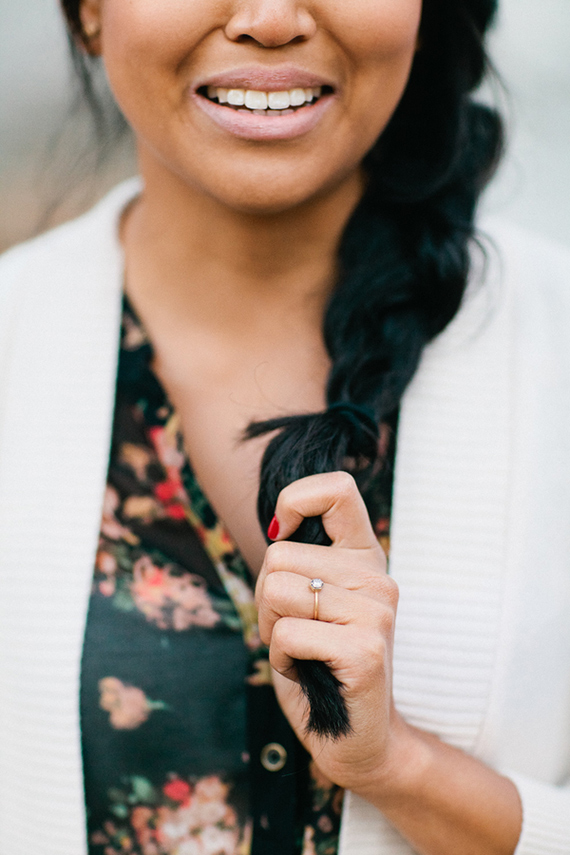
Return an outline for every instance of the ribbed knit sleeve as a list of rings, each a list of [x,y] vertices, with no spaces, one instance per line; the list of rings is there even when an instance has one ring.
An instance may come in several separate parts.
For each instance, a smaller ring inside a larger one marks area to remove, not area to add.
[[[521,798],[523,810],[523,825],[521,837],[515,855],[570,855],[570,786],[558,787],[515,774],[509,774],[510,779],[515,783]]]

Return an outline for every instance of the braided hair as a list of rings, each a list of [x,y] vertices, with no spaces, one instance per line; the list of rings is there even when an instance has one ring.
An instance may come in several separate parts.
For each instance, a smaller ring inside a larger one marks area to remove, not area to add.
[[[264,532],[270,523],[280,491],[291,482],[308,475],[345,469],[353,474],[369,508],[374,475],[382,463],[377,428],[396,411],[407,386],[415,372],[424,346],[446,327],[461,305],[469,273],[469,245],[475,234],[474,215],[479,195],[492,175],[502,150],[502,122],[496,111],[475,101],[473,95],[489,67],[483,39],[493,20],[499,0],[424,0],[418,49],[406,90],[389,124],[363,162],[367,179],[364,195],[345,228],[339,251],[339,276],[324,315],[324,340],[332,364],[326,387],[327,408],[324,412],[280,417],[248,425],[245,439],[274,432],[262,459],[257,513]],[[336,738],[351,731],[341,686],[322,662],[298,662],[299,682],[310,703],[309,730]],[[79,15],[80,0],[61,0],[73,40],[88,46]],[[306,519],[292,538],[321,545],[330,543],[319,519]],[[75,48],[75,60],[85,84],[89,58]]]
[[[424,346],[447,326],[459,308],[466,287],[470,265],[469,244],[475,233],[474,216],[478,197],[494,171],[503,147],[502,123],[496,111],[473,101],[471,94],[482,81],[488,64],[482,40],[497,8],[495,0],[425,0],[420,43],[406,91],[390,123],[365,160],[367,190],[346,227],[340,247],[340,274],[324,316],[324,340],[332,364],[326,387],[327,408],[323,413],[283,417],[250,424],[245,435],[252,438],[275,431],[262,459],[257,513],[264,531],[271,520],[279,492],[288,484],[307,475],[346,469],[352,473],[370,510],[373,504],[373,477],[382,463],[377,427],[396,411],[407,386],[415,372]],[[341,686],[322,662],[297,662],[298,677],[310,707],[308,729],[335,739],[351,731]],[[313,518],[304,521],[292,538],[303,542],[326,544],[330,542],[319,519]]]

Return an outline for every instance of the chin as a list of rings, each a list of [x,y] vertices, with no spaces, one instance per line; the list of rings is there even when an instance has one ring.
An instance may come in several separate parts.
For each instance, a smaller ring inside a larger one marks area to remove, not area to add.
[[[268,217],[281,215],[298,209],[310,203],[314,197],[301,194],[284,193],[280,194],[266,194],[262,192],[254,192],[250,188],[250,192],[232,194],[229,198],[226,194],[223,198],[216,199],[225,207],[237,213],[259,217]]]
[[[353,178],[353,174],[321,176],[321,181],[314,170],[309,170],[307,175],[296,170],[292,176],[289,172],[277,178],[273,170],[270,180],[267,176],[245,177],[243,172],[238,175],[228,176],[213,187],[205,188],[208,195],[229,210],[248,215],[263,217],[280,215],[310,205],[323,197],[334,193]]]

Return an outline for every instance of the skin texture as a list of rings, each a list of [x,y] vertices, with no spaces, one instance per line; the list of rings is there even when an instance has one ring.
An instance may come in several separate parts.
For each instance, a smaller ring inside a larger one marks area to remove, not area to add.
[[[233,208],[264,213],[291,207],[327,190],[344,180],[354,180],[361,160],[385,126],[402,95],[415,51],[421,6],[419,0],[299,3],[279,0],[259,0],[255,2],[166,0],[160,4],[147,0],[130,3],[102,0],[101,4],[90,2],[84,7],[83,20],[89,26],[95,13],[102,26],[101,45],[110,82],[119,104],[135,131],[145,157],[156,161],[156,167],[176,173],[183,182]],[[239,141],[220,131],[192,102],[191,94],[196,85],[216,75],[250,63],[276,68],[289,62],[332,82],[336,88],[335,104],[319,127],[302,139],[275,145]]]
[[[342,231],[362,192],[361,159],[388,122],[404,90],[417,47],[422,0],[162,0],[85,0],[81,13],[86,30],[102,32],[90,40],[89,52],[102,54],[113,91],[135,133],[145,189],[122,219],[127,291],[154,345],[156,370],[181,418],[187,449],[199,481],[258,577],[257,594],[261,634],[269,645],[278,696],[286,715],[326,776],[377,805],[421,855],[513,855],[521,830],[521,807],[515,785],[477,761],[406,724],[395,709],[392,697],[392,647],[396,629],[397,585],[386,576],[386,563],[353,480],[343,472],[310,477],[283,490],[276,509],[280,541],[267,549],[255,513],[258,468],[264,442],[237,443],[237,438],[250,420],[322,409],[329,364],[321,333],[322,314],[335,277],[336,250]],[[274,71],[288,63],[331,83],[334,93],[320,120],[308,132],[287,140],[245,139],[220,128],[198,105],[192,93],[211,77],[246,65]],[[335,743],[305,737],[306,710],[291,663],[295,657],[325,660],[345,686],[354,734]],[[333,546],[319,547],[283,542],[305,516],[322,515]],[[318,621],[312,621],[313,600],[307,581],[316,575],[323,579]]]
[[[268,548],[257,586],[261,637],[269,645],[277,697],[296,731],[323,771],[332,780],[373,802],[419,851],[425,855],[513,853],[520,833],[520,803],[513,783],[467,755],[406,724],[395,709],[392,697],[392,656],[398,598],[397,584],[386,573],[386,562],[370,524],[364,504],[352,476],[342,472],[311,476],[291,485],[281,492],[275,513],[280,526],[277,542]],[[295,682],[293,658],[325,660],[345,687],[345,694],[354,734],[337,742],[319,739],[305,730],[307,711]],[[283,542],[296,528],[302,517],[320,515],[333,545],[326,547]],[[319,595],[319,621],[311,620],[313,604],[308,582],[317,575],[326,583]]]
[[[322,409],[328,362],[321,335],[322,312],[335,276],[336,247],[345,224],[362,192],[361,157],[381,132],[400,99],[415,54],[421,7],[420,0],[344,3],[271,0],[213,2],[88,0],[82,10],[85,29],[102,31],[91,43],[92,52],[101,51],[113,90],[136,135],[145,191],[126,219],[123,236],[127,269],[127,291],[154,342],[157,370],[182,415],[190,453],[200,480],[254,570],[260,567],[266,546],[256,521],[255,502],[260,442],[236,447],[236,439],[251,419],[287,412]],[[316,128],[294,140],[263,144],[227,135],[194,104],[190,93],[211,77],[245,65],[272,70],[291,64],[335,84],[331,107]]]

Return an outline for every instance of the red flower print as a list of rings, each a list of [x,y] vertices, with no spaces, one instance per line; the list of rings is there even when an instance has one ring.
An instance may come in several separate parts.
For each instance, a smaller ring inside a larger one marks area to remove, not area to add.
[[[165,573],[163,569],[154,564],[148,555],[144,555],[137,560],[133,566],[133,581],[131,587],[131,592],[136,603],[145,613],[153,606],[160,608],[164,595],[160,588],[165,578]],[[148,608],[142,608],[143,605]]]
[[[133,779],[133,791],[118,791],[118,797],[113,798],[125,812],[125,822],[114,824],[107,822],[104,827],[104,833],[98,832],[91,836],[91,841],[106,845],[105,855],[134,855],[135,851],[143,855],[235,855],[239,852],[249,852],[251,847],[251,827],[249,823],[242,830],[236,812],[227,800],[230,787],[215,775],[199,780],[195,787],[173,772],[160,790],[156,790],[144,779]]]
[[[150,586],[155,587],[162,585],[164,581],[165,575],[165,571],[157,567],[153,567],[150,572],[146,573],[146,580]]]
[[[153,426],[148,429],[148,434],[154,446],[160,445],[160,439],[164,431],[164,428],[159,426]]]
[[[176,498],[180,485],[174,481],[164,481],[155,485],[154,490],[156,497],[162,502],[167,503]]]
[[[172,519],[179,521],[186,519],[186,514],[183,506],[179,504],[173,504],[167,506],[165,510],[167,515]]]
[[[187,802],[189,799],[191,791],[190,785],[181,779],[174,779],[164,784],[163,791],[166,796],[173,801],[181,803]]]
[[[187,572],[180,575],[174,575],[174,568],[171,564],[161,568],[154,564],[149,555],[142,555],[133,566],[133,580],[130,586],[130,591],[136,606],[148,620],[163,629],[185,630],[192,626],[211,627],[217,624],[220,617],[213,609],[203,579]]]

